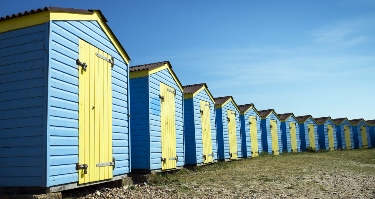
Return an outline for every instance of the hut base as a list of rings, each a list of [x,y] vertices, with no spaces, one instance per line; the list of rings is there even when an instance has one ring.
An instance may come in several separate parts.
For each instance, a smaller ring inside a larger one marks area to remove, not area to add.
[[[171,172],[182,169],[184,167],[179,166],[181,167],[177,167],[173,169],[164,170],[160,169],[151,170],[145,169],[132,169],[131,173],[130,173],[131,175],[136,174],[151,174],[165,172]]]
[[[96,182],[79,185],[76,183],[67,184],[50,187],[0,187],[0,193],[15,195],[24,194],[47,194],[59,192],[83,187],[105,183],[115,183],[116,186],[121,187],[128,186],[133,184],[132,180],[126,175],[122,175],[120,176],[116,176],[111,179],[103,181]],[[55,197],[50,197],[53,198],[60,198],[57,196]]]

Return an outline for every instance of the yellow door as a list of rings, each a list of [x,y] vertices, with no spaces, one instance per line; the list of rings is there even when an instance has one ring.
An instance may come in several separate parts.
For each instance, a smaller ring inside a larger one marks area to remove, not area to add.
[[[344,128],[345,141],[346,145],[346,149],[350,149],[352,148],[351,144],[350,129],[349,125],[345,125]]]
[[[213,162],[212,142],[211,135],[211,131],[210,112],[210,105],[208,102],[204,101],[201,100],[200,103],[201,119],[202,133],[203,151],[203,155],[204,163],[209,163]]]
[[[76,62],[79,69],[79,155],[79,162],[76,167],[79,177],[79,184],[93,182],[113,178],[113,169],[114,163],[112,155],[112,104],[111,63],[112,57],[106,53],[84,41],[80,39],[79,44],[79,61]]]
[[[329,150],[334,150],[334,141],[333,130],[333,126],[331,125],[327,125],[328,136]]]
[[[250,133],[251,145],[252,157],[257,157],[259,156],[258,151],[258,145],[257,128],[257,120],[256,116],[251,116],[249,117],[250,125]]]
[[[310,145],[310,147],[314,149],[315,150],[316,148],[315,137],[314,124],[308,124],[308,130]]]
[[[176,138],[175,115],[175,96],[176,92],[174,88],[168,86],[160,82],[160,92],[161,114],[161,131],[162,161],[162,170],[172,169],[176,169],[176,163],[178,160],[176,153]]]
[[[278,137],[277,124],[276,120],[270,120],[271,131],[272,145],[272,150],[274,155],[279,155]]]
[[[228,129],[229,143],[230,155],[230,159],[238,159],[237,143],[236,132],[236,123],[235,112],[230,110],[227,110]]]
[[[367,130],[366,126],[361,126],[360,128],[362,139],[362,144],[364,148],[368,148],[367,134]]]
[[[291,144],[292,152],[297,152],[297,146],[296,131],[296,123],[294,122],[290,122],[289,125],[290,130],[290,134]]]

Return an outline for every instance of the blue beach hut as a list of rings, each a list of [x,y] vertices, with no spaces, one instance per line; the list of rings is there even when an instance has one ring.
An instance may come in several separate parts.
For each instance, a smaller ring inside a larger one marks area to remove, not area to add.
[[[369,132],[369,126],[364,119],[360,118],[361,119],[356,119],[350,120],[353,126],[352,125],[353,137],[354,147],[355,149],[362,148],[367,148],[371,147],[371,142]]]
[[[344,149],[352,149],[353,143],[352,125],[348,119],[346,118],[336,118],[338,119],[333,119],[331,120],[335,123],[336,129],[337,148]]]
[[[262,135],[261,137],[262,141],[262,145],[263,151],[264,151],[270,154],[277,155],[282,152],[282,143],[281,138],[280,123],[280,119],[274,109],[267,109],[269,110],[264,110],[258,111],[259,114],[261,118],[261,129]]]
[[[215,101],[206,84],[198,84],[183,86],[184,98],[184,129],[185,151],[185,165],[198,165],[212,163],[217,160],[217,141],[216,136],[215,113]]]
[[[298,121],[295,117],[293,113],[286,113],[284,114],[278,114],[279,117],[281,122],[280,126],[281,132],[282,146],[283,146],[282,150],[288,152],[299,152],[300,150],[300,143],[299,128]]]
[[[217,133],[218,147],[218,159],[223,161],[232,160],[236,160],[242,157],[241,140],[240,131],[240,123],[239,119],[240,115],[240,112],[237,105],[231,96],[222,97],[214,98],[215,102],[216,118]]]
[[[317,121],[318,127],[319,141],[320,149],[330,150],[334,150],[337,149],[336,131],[335,124],[330,117],[322,117],[320,118],[315,118],[316,123]]]
[[[172,69],[170,62],[165,61],[154,63],[134,66],[130,67],[130,75],[131,115],[131,173],[145,173],[156,172],[181,168],[184,164],[183,118],[183,89],[179,80]]]
[[[313,150],[319,150],[320,148],[318,142],[319,137],[317,129],[318,129],[317,124],[313,117],[310,115],[306,115],[304,116],[297,116],[296,118],[299,124],[299,128],[301,145],[300,144],[301,151],[308,151],[306,150],[310,148]]]
[[[374,147],[375,143],[375,120],[366,120],[366,122],[369,126],[369,133],[370,137],[371,147]]]
[[[260,120],[261,122],[260,116],[253,103],[250,104],[240,105],[238,106],[240,110],[241,131],[242,143],[242,151],[243,157],[247,158],[250,157],[258,157],[262,150],[261,134],[260,127]]]
[[[129,161],[129,130],[128,69],[130,58],[107,24],[107,20],[99,10],[87,10],[51,7],[47,7],[0,18],[0,157],[0,191],[14,190],[8,187],[18,188],[22,192],[53,192],[120,179],[126,176],[130,169]]]

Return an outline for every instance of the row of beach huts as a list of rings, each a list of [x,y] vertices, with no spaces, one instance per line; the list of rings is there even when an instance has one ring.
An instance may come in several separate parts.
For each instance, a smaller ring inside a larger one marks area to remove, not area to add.
[[[172,69],[171,63],[167,61],[130,67],[130,58],[107,24],[107,20],[99,10],[86,10],[66,8],[46,7],[0,18],[0,191],[21,190],[25,192],[53,192],[122,179],[131,173],[147,173],[173,170],[189,165],[201,165],[244,158],[256,157],[263,153],[277,155],[281,153],[305,151],[368,148],[375,143],[374,120],[350,120],[346,118],[334,119],[328,117],[314,118],[310,115],[297,117],[293,113],[279,114],[272,109],[266,110],[257,110],[254,104],[237,105],[232,96],[214,97],[205,83],[183,86]]]

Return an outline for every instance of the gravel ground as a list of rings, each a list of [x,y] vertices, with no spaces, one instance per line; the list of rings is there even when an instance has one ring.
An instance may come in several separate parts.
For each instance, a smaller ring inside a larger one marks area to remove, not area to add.
[[[174,174],[162,175],[158,174],[149,176],[147,183],[139,183],[126,188],[115,187],[107,184],[103,184],[65,191],[56,197],[88,199],[109,198],[121,199],[126,198],[248,198],[375,198],[375,149],[368,150],[343,152],[339,151],[326,153],[307,153],[269,157],[263,157],[232,162],[218,163],[212,165],[191,170],[184,169]],[[52,196],[38,195],[33,198],[52,198]],[[11,198],[23,198],[19,195]]]

